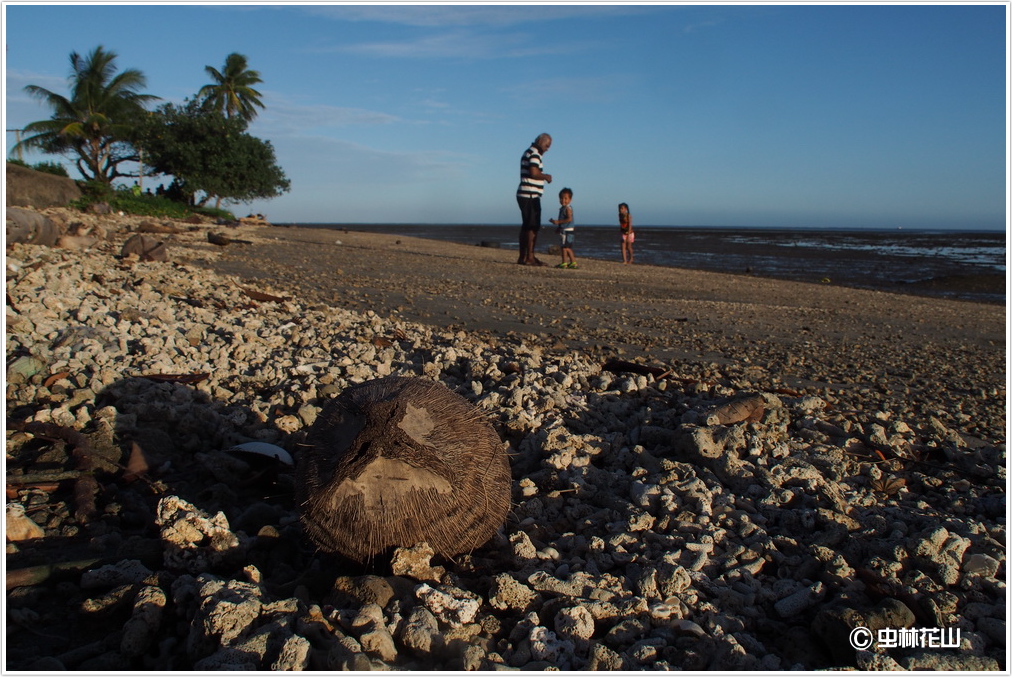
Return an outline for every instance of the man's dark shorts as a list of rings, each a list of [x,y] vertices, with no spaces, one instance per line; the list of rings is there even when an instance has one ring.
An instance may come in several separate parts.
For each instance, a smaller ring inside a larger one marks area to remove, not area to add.
[[[531,198],[517,197],[517,201],[522,215],[522,231],[532,230],[536,232],[540,229],[541,223],[541,205],[540,198]]]

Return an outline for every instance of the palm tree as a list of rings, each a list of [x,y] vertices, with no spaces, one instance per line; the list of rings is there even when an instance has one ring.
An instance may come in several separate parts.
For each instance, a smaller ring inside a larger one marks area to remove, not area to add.
[[[214,82],[201,88],[197,95],[204,98],[205,104],[231,118],[237,117],[248,123],[257,116],[256,107],[265,107],[260,100],[261,93],[251,86],[263,82],[258,71],[248,69],[246,56],[238,53],[231,53],[226,58],[222,73],[210,66],[206,66],[205,70]]]
[[[85,179],[101,181],[108,184],[117,176],[126,176],[117,170],[119,163],[137,158],[130,142],[145,111],[144,104],[159,97],[137,93],[146,86],[146,77],[137,69],[128,69],[118,74],[114,62],[118,55],[99,46],[84,58],[74,51],[70,56],[72,73],[68,80],[71,90],[69,98],[35,85],[25,86],[26,93],[40,100],[54,111],[50,120],[33,122],[25,126],[25,131],[31,134],[18,145],[27,148],[36,148],[50,154],[77,154],[76,166]]]

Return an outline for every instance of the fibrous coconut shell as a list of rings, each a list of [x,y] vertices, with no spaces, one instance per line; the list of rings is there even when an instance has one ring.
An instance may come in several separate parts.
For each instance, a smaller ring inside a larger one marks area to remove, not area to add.
[[[363,562],[396,547],[410,547],[426,541],[437,554],[451,556],[481,547],[504,522],[510,506],[511,472],[503,443],[480,411],[441,384],[419,378],[389,377],[364,383],[345,390],[323,410],[308,432],[306,443],[297,460],[296,496],[307,535],[321,548]]]

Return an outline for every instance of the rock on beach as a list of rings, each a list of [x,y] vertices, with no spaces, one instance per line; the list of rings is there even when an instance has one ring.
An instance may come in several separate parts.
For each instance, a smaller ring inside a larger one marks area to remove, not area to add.
[[[36,525],[7,544],[7,670],[545,670],[764,670],[871,669],[1006,670],[1006,482],[1003,308],[818,287],[589,261],[578,272],[512,267],[508,251],[341,232],[342,244],[294,258],[276,228],[241,226],[242,241],[220,247],[207,241],[214,224],[178,223],[161,233],[166,261],[121,255],[143,220],[46,209],[47,219],[102,227],[101,238],[85,250],[13,242],[7,245],[7,516]],[[512,510],[488,543],[451,559],[414,543],[367,567],[318,550],[303,534],[295,497],[295,464],[317,414],[350,386],[391,375],[439,382],[480,410],[503,442],[510,458]],[[856,650],[847,637],[857,627],[958,629],[961,648],[873,646]],[[293,229],[287,236],[300,249],[321,234]],[[571,272],[586,276],[583,286],[551,292]],[[485,260],[480,277],[469,258]]]

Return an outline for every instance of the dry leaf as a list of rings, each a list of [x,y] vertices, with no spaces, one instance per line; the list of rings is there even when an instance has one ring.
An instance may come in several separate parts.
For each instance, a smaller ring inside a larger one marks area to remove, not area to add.
[[[884,475],[879,478],[871,481],[871,486],[874,490],[885,494],[889,496],[893,495],[900,491],[906,484],[906,480],[898,477]]]
[[[54,374],[47,378],[44,382],[44,387],[48,388],[59,381],[66,378],[70,375],[70,372],[66,371]]]

